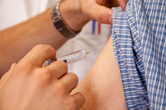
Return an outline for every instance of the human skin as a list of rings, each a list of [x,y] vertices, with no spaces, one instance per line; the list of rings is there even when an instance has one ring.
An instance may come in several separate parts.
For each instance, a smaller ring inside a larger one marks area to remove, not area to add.
[[[68,73],[67,75],[67,65],[65,62],[61,61],[56,61],[44,68],[42,68],[42,63],[47,59],[55,58],[54,57],[56,54],[55,50],[50,46],[46,45],[39,45],[35,47],[25,56],[25,57],[16,64],[13,64],[8,72],[4,75],[0,81],[0,110],[79,110],[82,106],[83,105],[85,100],[84,96],[80,93],[78,91],[75,95],[70,95],[70,93],[77,85],[78,81],[78,77],[73,73]]]
[[[113,47],[112,40],[112,36],[107,43],[104,49],[95,63],[91,69],[85,77],[72,93],[79,92],[83,93],[83,94],[85,97],[85,103],[81,109],[79,110],[127,110],[126,102],[125,100],[122,83],[121,80],[121,76],[118,64],[115,57]]]
[[[50,8],[43,13],[29,20],[17,25],[7,29],[3,30],[0,31],[0,77],[8,70],[11,64],[15,62],[16,63],[22,58],[35,46],[39,44],[48,44],[52,46],[56,50],[65,43],[68,39],[64,38],[55,28],[53,25],[53,23],[50,12]],[[123,4],[127,3],[127,0],[115,0],[106,0],[108,1],[102,0],[66,0],[61,3],[60,8],[60,12],[62,16],[62,17],[71,29],[75,31],[80,31],[85,24],[91,19],[94,19],[102,23],[111,24],[112,24],[112,11],[110,8],[114,6],[118,6],[120,4],[123,8],[125,5]],[[104,6],[106,5],[110,7],[109,8]],[[98,9],[98,11],[95,10]]]
[[[7,29],[3,30],[0,31],[0,77],[9,69],[11,64],[15,62],[16,63],[22,58],[35,46],[39,44],[48,44],[52,46],[56,50],[61,46],[68,40],[57,31],[53,24],[52,18],[50,13],[51,9],[47,10],[41,14],[29,20],[17,25]],[[110,23],[109,21],[109,17],[112,16],[112,10],[103,6],[97,4],[95,0],[64,0],[60,6],[60,12],[63,18],[70,28],[75,31],[80,31],[85,24],[92,18],[104,23]],[[105,12],[103,14],[101,18],[101,14],[96,12],[96,8],[99,8]],[[94,7],[91,10],[91,12],[85,9],[93,4]]]
[[[119,67],[116,61],[115,55],[114,55],[112,43],[112,39],[110,39],[107,44],[105,48],[96,62],[90,71],[78,87],[74,90],[72,94],[79,92],[83,93],[86,99],[85,104],[81,109],[84,110],[100,110],[102,109],[107,110],[114,109],[118,110],[127,109],[124,96]],[[40,20],[35,18],[9,29],[10,30],[5,30],[0,33],[1,37],[4,42],[0,42],[4,45],[12,41],[13,45],[4,48],[4,54],[0,58],[4,58],[7,56],[11,62],[7,62],[6,65],[10,65],[14,61],[18,62],[20,58],[26,54],[33,46],[39,43],[47,43],[42,41],[40,42],[29,41],[28,38],[30,36],[37,39],[35,41],[43,38],[47,41],[44,36],[48,35],[47,38],[51,39],[52,35],[59,35],[60,37],[58,40],[58,37],[54,43],[60,40],[62,42],[56,44],[52,44],[54,42],[48,41],[54,48],[58,48],[61,45],[66,41],[58,32],[53,29],[53,25],[49,29],[48,23],[52,24],[51,18],[47,16],[49,11],[48,9],[46,12],[40,15]],[[80,30],[85,23],[91,18],[93,18],[101,22],[106,23],[110,23],[110,16],[112,16],[112,10],[103,6],[99,5],[98,3],[93,0],[89,0],[70,2],[74,0],[67,0],[61,3],[60,10],[62,16],[72,29],[76,31]],[[19,98],[23,98],[24,94],[29,86],[27,85],[23,86],[21,81],[23,81],[35,78],[32,75],[28,77],[27,75],[21,78],[17,75],[17,72],[20,76],[19,71],[23,72],[27,65],[23,63],[23,64],[19,62],[20,66],[16,66],[17,70],[14,69],[8,70],[14,72],[15,75],[10,76],[8,80],[3,82],[2,91],[2,97],[6,97],[1,99],[4,108],[7,107],[8,103],[13,104],[13,106],[20,105],[20,101],[13,100],[18,97],[14,97],[9,89],[15,90],[18,83],[20,88],[15,91],[21,94],[16,94]],[[27,93],[28,97],[35,98],[31,100],[35,100],[36,94]],[[45,33],[42,29],[38,28],[42,25],[44,25],[43,28],[47,27],[47,31],[49,31]],[[23,108],[28,107],[29,103],[26,103],[22,105]],[[13,54],[10,50],[15,51],[15,57],[9,57]],[[40,74],[38,74],[39,81],[43,80],[45,77],[40,77]],[[46,95],[46,93],[43,88],[38,88],[40,93],[44,91]],[[72,3],[74,3],[73,6],[68,9],[67,10],[67,6]],[[27,31],[32,25],[37,26],[29,31]],[[96,8],[98,9],[100,6],[100,11],[95,14]],[[39,38],[37,31],[38,32],[42,32],[43,32]],[[34,71],[28,71],[28,73],[34,73],[38,70]],[[24,29],[20,30],[22,26],[25,26],[25,30]],[[18,30],[26,33],[18,33],[17,34]],[[36,24],[35,20],[41,23],[41,24]],[[37,82],[42,86],[44,84],[41,82]],[[66,97],[61,97],[62,102]],[[91,6],[91,12],[87,8]],[[20,49],[20,46],[24,47],[24,50]],[[18,77],[21,79],[17,81],[15,80]],[[36,89],[31,89],[32,92],[36,91]],[[32,44],[30,47],[26,42]],[[7,93],[12,96],[9,98],[7,94]],[[36,100],[38,101],[42,103],[42,100]],[[30,106],[34,107],[32,102]],[[79,21],[75,22],[72,26],[73,21]],[[74,105],[77,107],[79,108],[81,106]],[[76,20],[76,19],[80,18],[80,21]],[[10,32],[14,34],[10,36]],[[118,4],[123,5],[122,2]],[[77,16],[73,17],[76,13]],[[93,4],[93,8],[91,5],[89,4]],[[30,23],[29,27],[26,27]],[[23,36],[20,39],[19,36]],[[17,42],[21,40],[23,42]],[[26,59],[30,59],[27,56]],[[24,102],[30,102],[29,100]],[[48,20],[50,22],[45,22]],[[55,66],[51,68],[53,69],[55,67]],[[52,72],[47,72],[50,74]],[[34,96],[35,97],[31,97],[31,95]],[[13,82],[16,81],[16,84]],[[13,39],[17,38],[17,40]],[[14,60],[11,58],[15,58]],[[67,13],[72,12],[69,14]],[[8,39],[11,38],[12,40]],[[45,72],[42,73],[45,74]],[[32,62],[35,63],[37,62]],[[59,64],[62,65],[64,64]],[[31,69],[34,70],[36,69]],[[14,102],[16,103],[11,103]],[[50,95],[51,98],[51,94]]]
[[[83,106],[80,110],[127,110],[126,102],[125,100],[123,88],[121,80],[121,76],[118,64],[115,57],[113,48],[112,37],[111,37],[107,43],[104,49],[99,57],[89,72],[83,80],[73,92],[74,93],[79,91],[80,92],[84,94],[86,100],[84,105]],[[127,2],[126,0],[118,0],[119,4],[122,8],[124,10],[125,10]]]

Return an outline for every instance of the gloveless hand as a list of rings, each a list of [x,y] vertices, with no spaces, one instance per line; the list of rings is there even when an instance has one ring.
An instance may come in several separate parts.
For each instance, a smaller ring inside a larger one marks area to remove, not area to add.
[[[126,5],[128,1],[129,0],[79,0],[80,2],[81,9],[83,14],[91,19],[94,19],[98,21],[99,22],[108,24],[112,24],[112,15],[113,13],[111,9],[113,7],[122,6],[120,7],[124,10],[126,9]]]
[[[68,25],[69,27],[75,31],[80,31],[85,24],[91,19],[97,20],[98,21],[102,23],[111,24],[112,24],[112,10],[110,9],[111,7],[112,1],[111,3],[104,0],[64,0],[60,5],[60,11],[61,15],[64,20]],[[109,7],[106,7],[107,6]]]
[[[4,75],[0,81],[0,110],[77,110],[82,107],[83,104],[85,100],[83,95],[81,93],[77,93],[73,95],[69,95],[71,91],[75,88],[78,82],[78,80],[77,76],[73,73],[68,73],[67,75],[67,64],[61,61],[56,61],[44,68],[42,68],[42,64],[43,64],[45,60],[54,58],[56,54],[55,50],[50,46],[46,45],[38,45],[29,52],[21,61],[16,64],[13,64],[8,72]]]
[[[128,0],[67,0],[63,1],[66,2],[66,6],[64,7],[71,7],[68,9],[72,11],[69,11],[68,15],[70,15],[70,12],[74,12],[72,17],[74,17],[78,18],[76,22],[79,21],[83,21],[83,18],[86,22],[87,19],[93,19],[99,22],[107,24],[112,24],[112,15],[113,13],[111,9],[113,7],[121,6],[122,9],[125,10],[126,6]],[[69,16],[68,18],[70,18]]]
[[[112,24],[112,15],[113,13],[111,9],[109,8],[111,8],[113,3],[111,2],[108,1],[110,0],[79,0],[80,2],[81,9],[83,14],[88,17],[88,18],[93,19],[99,22],[108,24]]]

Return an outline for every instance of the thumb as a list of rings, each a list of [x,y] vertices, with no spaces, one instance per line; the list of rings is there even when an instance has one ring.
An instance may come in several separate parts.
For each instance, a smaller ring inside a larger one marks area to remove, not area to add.
[[[2,77],[0,81],[0,89],[1,89],[8,79],[12,72],[16,64],[17,63],[13,63],[10,68]]]
[[[107,6],[100,5],[101,3],[99,4],[95,2],[90,1],[92,2],[90,3],[88,3],[84,4],[84,8],[83,6],[82,9],[83,14],[84,14],[88,17],[97,21],[101,23],[108,24],[112,24],[111,20],[112,22],[112,15],[113,13],[111,9],[106,7]]]

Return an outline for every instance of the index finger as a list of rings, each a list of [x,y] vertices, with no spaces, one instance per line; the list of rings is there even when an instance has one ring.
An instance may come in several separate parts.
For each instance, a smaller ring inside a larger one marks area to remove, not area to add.
[[[33,64],[34,65],[39,66],[41,67],[42,65],[46,60],[55,58],[56,54],[56,52],[54,48],[49,45],[43,45],[41,44],[34,47],[20,62],[29,62]]]

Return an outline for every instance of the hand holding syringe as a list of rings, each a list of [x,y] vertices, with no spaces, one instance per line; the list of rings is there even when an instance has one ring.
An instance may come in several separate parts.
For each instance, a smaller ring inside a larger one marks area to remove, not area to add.
[[[50,59],[45,61],[43,65],[44,68],[46,66],[57,60],[60,60],[66,62],[67,64],[71,64],[82,60],[86,58],[87,54],[88,54],[94,51],[95,50],[91,51],[86,51],[82,49],[77,51],[76,51],[61,57],[56,59],[51,59],[50,61]]]

